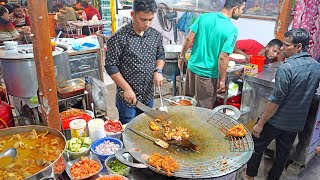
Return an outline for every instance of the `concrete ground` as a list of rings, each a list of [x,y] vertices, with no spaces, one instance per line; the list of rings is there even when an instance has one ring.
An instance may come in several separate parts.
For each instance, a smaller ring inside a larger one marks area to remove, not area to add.
[[[284,170],[282,176],[281,175],[281,180],[320,180],[320,158],[319,156],[315,156],[312,160],[311,159],[302,172],[299,168],[293,166],[289,166],[287,170]],[[107,116],[112,119],[118,119],[118,112],[116,107],[115,106],[115,100],[116,86],[110,78],[111,77],[107,77],[105,81],[105,83],[109,85],[107,86],[109,95],[108,96],[108,109]],[[259,169],[259,172],[257,178],[256,176],[255,180],[265,180],[271,167],[274,159],[266,156],[262,159]],[[171,83],[169,82],[163,81],[165,82],[162,91],[164,95],[165,93],[165,97],[170,97],[173,95],[170,93],[171,87]],[[160,107],[160,101],[158,97],[156,97],[155,100],[154,107]],[[238,179],[240,179],[240,175],[239,175],[244,169],[243,167],[239,172],[237,178]],[[164,102],[166,106],[170,106],[168,102]],[[298,173],[301,172],[300,174]]]

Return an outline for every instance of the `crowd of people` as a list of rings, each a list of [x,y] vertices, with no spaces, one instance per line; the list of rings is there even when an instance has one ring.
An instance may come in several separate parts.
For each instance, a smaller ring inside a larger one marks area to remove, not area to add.
[[[91,20],[95,15],[99,21],[100,20],[102,19],[98,9],[95,8],[91,6],[89,2],[85,0],[77,0],[75,4],[73,6],[63,1],[56,2],[56,3],[53,7],[57,13],[57,18],[58,20],[56,30],[56,34],[60,31],[62,31],[65,35],[68,30],[72,31],[73,29],[68,25],[68,21],[87,20]],[[82,30],[82,34],[86,35],[90,35],[90,31],[89,31],[88,27],[83,27]]]
[[[24,32],[22,27],[26,26],[30,26],[30,20],[27,9],[22,7],[20,4],[12,4],[14,5],[8,4],[8,0],[0,0],[0,42],[6,41],[9,40],[22,40]]]
[[[10,40],[23,41],[25,40],[24,35],[26,32],[24,27],[30,26],[30,18],[28,13],[28,9],[20,4],[16,3],[17,4],[8,4],[8,0],[0,0],[0,43]],[[101,20],[101,16],[98,10],[90,5],[90,3],[86,0],[77,0],[73,6],[69,4],[64,1],[58,1],[49,8],[57,13],[57,19],[56,32],[62,31],[65,36],[67,33],[67,22],[72,21],[83,20],[84,17],[86,21],[87,20],[91,20],[95,14],[99,20]],[[88,27],[83,27],[82,34],[86,35],[90,35]],[[31,28],[27,28],[29,32]]]

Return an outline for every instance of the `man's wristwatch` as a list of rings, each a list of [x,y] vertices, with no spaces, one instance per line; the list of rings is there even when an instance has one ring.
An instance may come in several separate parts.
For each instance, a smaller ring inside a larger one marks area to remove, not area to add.
[[[158,68],[157,68],[153,71],[161,74],[162,74],[162,69]]]
[[[179,54],[178,59],[179,60],[185,61],[183,60],[187,59],[183,56],[182,58]]]

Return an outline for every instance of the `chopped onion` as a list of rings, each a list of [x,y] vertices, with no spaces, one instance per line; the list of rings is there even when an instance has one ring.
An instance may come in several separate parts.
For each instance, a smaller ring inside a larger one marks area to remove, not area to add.
[[[95,147],[95,151],[99,154],[104,155],[108,155],[113,154],[118,150],[120,149],[120,145],[115,143],[108,140],[107,140]]]

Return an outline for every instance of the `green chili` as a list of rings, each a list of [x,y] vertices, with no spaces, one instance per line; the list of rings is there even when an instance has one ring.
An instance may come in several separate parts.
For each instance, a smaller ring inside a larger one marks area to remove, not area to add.
[[[127,168],[128,166],[122,163],[118,160],[117,159],[112,161],[107,165],[115,172],[118,172],[122,170]]]

